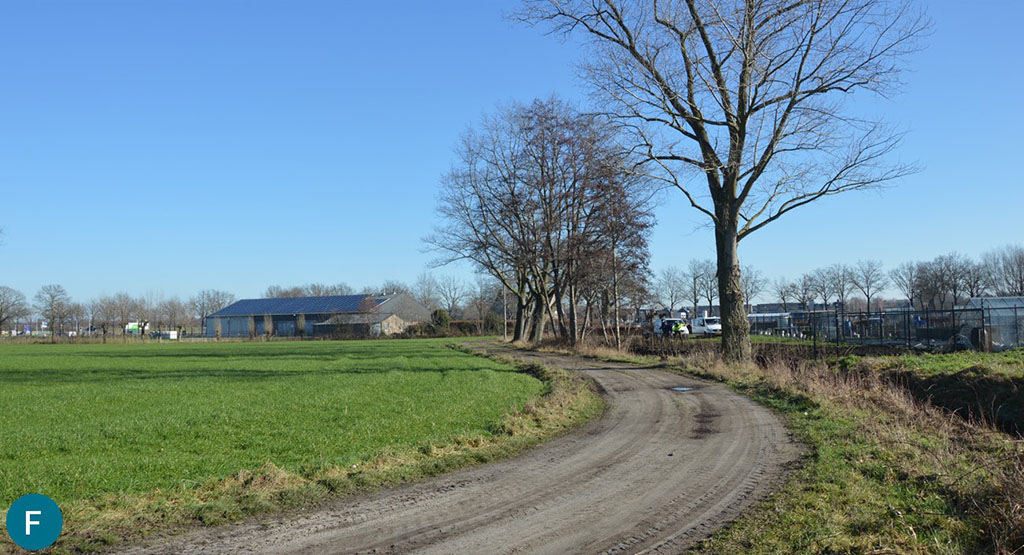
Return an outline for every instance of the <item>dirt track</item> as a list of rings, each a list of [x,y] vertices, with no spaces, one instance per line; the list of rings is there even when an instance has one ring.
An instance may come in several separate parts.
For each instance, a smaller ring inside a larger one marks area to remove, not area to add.
[[[521,352],[490,345],[502,354],[587,373],[603,388],[611,407],[602,418],[569,435],[556,439],[513,459],[459,471],[433,480],[342,500],[301,515],[266,517],[241,524],[195,532],[160,544],[132,549],[132,553],[550,553],[676,553],[707,536],[777,486],[786,466],[799,454],[782,425],[768,410],[722,386],[655,370],[563,356]],[[671,391],[672,386],[692,387],[690,392]]]

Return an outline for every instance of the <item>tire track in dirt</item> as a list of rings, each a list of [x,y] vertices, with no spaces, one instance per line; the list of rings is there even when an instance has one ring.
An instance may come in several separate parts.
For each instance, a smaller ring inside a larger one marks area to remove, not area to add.
[[[676,553],[706,537],[776,488],[800,450],[772,412],[723,386],[658,370],[559,355],[520,351],[498,344],[476,346],[506,356],[580,372],[597,381],[609,402],[609,410],[602,418],[512,459],[458,471],[432,480],[341,500],[303,514],[263,517],[240,524],[204,530],[127,549],[126,553],[598,553]],[[671,391],[674,386],[691,387],[690,392]]]

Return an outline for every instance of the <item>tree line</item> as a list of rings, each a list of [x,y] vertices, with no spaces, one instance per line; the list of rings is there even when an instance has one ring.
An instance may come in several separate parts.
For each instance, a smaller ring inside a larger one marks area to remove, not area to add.
[[[25,322],[35,316],[47,322],[48,328],[54,335],[65,335],[69,332],[87,330],[103,336],[125,334],[129,323],[138,322],[143,329],[185,331],[200,326],[207,316],[235,302],[234,293],[214,289],[204,290],[186,299],[177,297],[135,296],[123,291],[82,302],[75,301],[62,285],[52,284],[44,286],[30,300],[21,292],[7,286],[0,286],[0,330],[9,331],[13,325]],[[313,283],[296,286],[270,285],[264,291],[264,298],[276,298],[339,295],[408,293],[430,311],[442,310],[453,318],[463,318],[477,322],[479,328],[486,319],[492,332],[500,326],[502,310],[502,287],[495,281],[482,275],[475,281],[467,281],[452,275],[436,276],[425,271],[410,285],[398,280],[387,280],[378,286],[352,287],[344,283],[329,284]]]
[[[784,311],[813,309],[817,305],[830,308],[838,306],[849,311],[876,311],[893,304],[924,310],[941,310],[961,305],[972,297],[999,296],[1024,296],[1024,245],[1007,245],[984,254],[977,260],[957,252],[940,255],[929,261],[906,262],[888,270],[877,260],[860,260],[853,264],[837,263],[815,269],[794,279],[782,277],[770,282],[758,269],[743,267],[743,281],[744,297],[749,301],[766,292]],[[692,307],[695,315],[700,305],[711,307],[718,296],[714,262],[707,260],[691,260],[686,269],[673,266],[665,269],[654,280],[653,295],[663,307],[673,311],[683,307]],[[898,299],[885,298],[882,294],[895,292],[900,295]]]
[[[176,330],[180,333],[195,326],[209,315],[236,301],[232,293],[214,289],[204,290],[187,299],[176,297],[162,299],[151,296],[134,296],[125,292],[101,296],[86,302],[75,302],[62,285],[51,284],[41,287],[30,302],[23,293],[7,286],[0,286],[0,330],[6,330],[9,326],[37,314],[47,323],[49,331],[54,335],[65,335],[70,331],[90,330],[105,337],[109,335],[125,335],[129,323],[138,322],[141,329]]]

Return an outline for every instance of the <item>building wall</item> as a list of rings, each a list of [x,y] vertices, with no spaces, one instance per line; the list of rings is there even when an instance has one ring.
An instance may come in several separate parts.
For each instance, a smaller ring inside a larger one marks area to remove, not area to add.
[[[257,336],[265,335],[269,331],[271,335],[281,337],[290,337],[297,336],[301,330],[305,336],[312,336],[314,332],[314,323],[326,320],[331,315],[323,314],[301,314],[297,315],[262,315],[219,317],[208,317],[204,333],[208,337],[217,337],[218,321],[222,337],[250,337],[252,333]]]

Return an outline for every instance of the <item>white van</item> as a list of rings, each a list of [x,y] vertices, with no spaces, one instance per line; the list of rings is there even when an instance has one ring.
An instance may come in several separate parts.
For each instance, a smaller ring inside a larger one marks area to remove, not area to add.
[[[698,318],[694,318],[691,322],[691,330],[694,335],[713,335],[722,333],[721,319],[718,317],[700,317]]]

